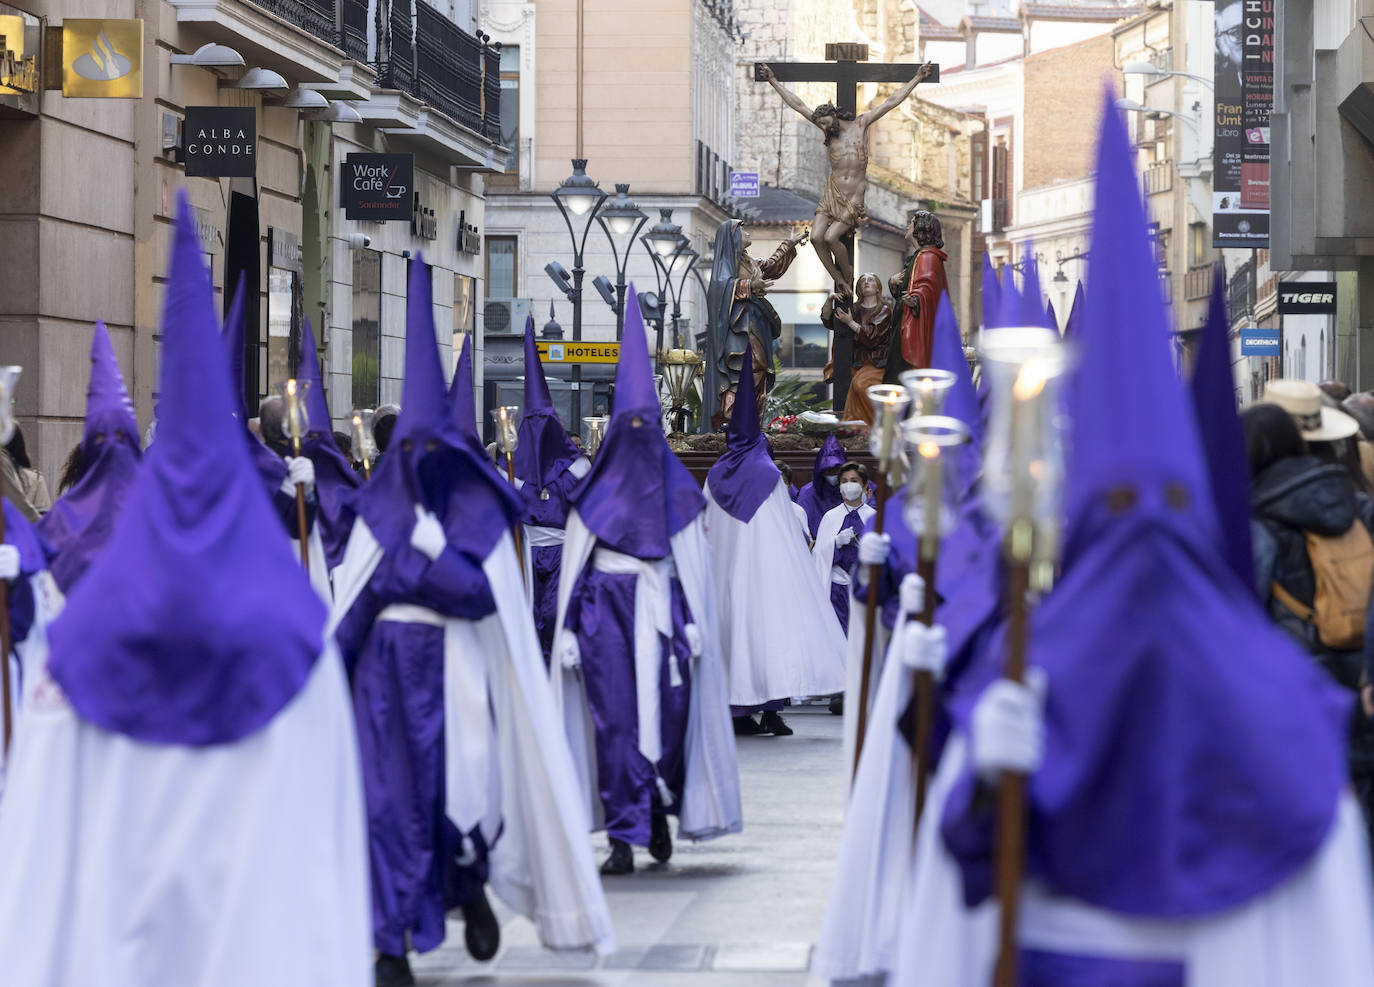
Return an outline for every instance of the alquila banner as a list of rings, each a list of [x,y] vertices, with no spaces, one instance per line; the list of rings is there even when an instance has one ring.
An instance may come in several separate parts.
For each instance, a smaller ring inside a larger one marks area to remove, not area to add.
[[[1274,0],[1215,0],[1215,121],[1213,189],[1214,206],[1213,225],[1215,247],[1266,249],[1269,245],[1270,171],[1270,115],[1273,103],[1274,23]]]

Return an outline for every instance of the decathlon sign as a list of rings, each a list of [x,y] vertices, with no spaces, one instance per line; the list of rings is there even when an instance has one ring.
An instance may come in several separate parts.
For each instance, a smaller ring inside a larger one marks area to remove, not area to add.
[[[1280,284],[1278,288],[1278,313],[1288,315],[1336,314],[1337,309],[1337,285],[1333,282],[1289,282]]]
[[[1241,356],[1246,357],[1254,356],[1263,357],[1275,357],[1280,355],[1280,334],[1278,330],[1256,329],[1243,329],[1241,333]]]

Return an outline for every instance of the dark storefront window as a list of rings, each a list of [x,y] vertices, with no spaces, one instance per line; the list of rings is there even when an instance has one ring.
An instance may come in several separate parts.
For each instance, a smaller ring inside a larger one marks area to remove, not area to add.
[[[510,151],[506,172],[510,174],[518,174],[519,166],[518,140],[519,130],[520,49],[516,46],[504,46],[500,53],[500,100],[499,111],[501,142]]]
[[[380,402],[380,359],[381,255],[378,251],[360,250],[353,253],[352,316],[352,403],[354,408],[374,408]]]
[[[299,315],[301,292],[299,276],[293,271],[271,266],[268,277],[268,320],[267,385],[269,393],[293,375],[299,363],[301,332]]]

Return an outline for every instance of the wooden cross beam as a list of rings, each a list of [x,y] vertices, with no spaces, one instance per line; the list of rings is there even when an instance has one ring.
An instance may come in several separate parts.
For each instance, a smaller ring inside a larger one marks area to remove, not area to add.
[[[915,76],[920,67],[918,63],[868,63],[868,45],[859,43],[832,43],[826,45],[826,62],[766,62],[779,82],[813,82],[834,83],[836,91],[835,104],[841,111],[857,115],[858,86],[862,83],[906,83]],[[853,351],[853,333],[844,325],[838,325],[834,331],[833,360],[833,407],[837,414],[842,413],[849,389]],[[854,234],[850,233],[843,241],[852,266],[855,255]],[[764,83],[763,61],[754,64],[754,81]],[[939,82],[939,66],[934,66],[926,82]],[[901,327],[893,326],[893,332],[899,332]],[[885,284],[887,278],[879,278]]]

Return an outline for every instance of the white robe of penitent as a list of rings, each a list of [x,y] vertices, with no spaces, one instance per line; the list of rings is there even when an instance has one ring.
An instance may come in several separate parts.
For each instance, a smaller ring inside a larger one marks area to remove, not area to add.
[[[24,640],[13,642],[7,665],[10,677],[11,717],[11,748],[15,737],[22,727],[25,686],[42,675],[46,668],[48,651],[47,627],[61,611],[66,600],[49,571],[43,569],[28,578],[34,605],[33,622]],[[7,770],[7,754],[0,751],[0,799],[4,794]]]
[[[489,885],[503,902],[533,922],[542,944],[553,950],[594,949],[603,955],[616,951],[614,932],[588,839],[590,824],[565,736],[556,728],[559,721],[511,536],[505,533],[482,564],[498,611],[478,621],[445,618],[444,674],[447,816],[465,833],[480,824],[489,846]],[[355,521],[343,562],[334,571],[335,623],[345,615],[382,559],[383,551],[363,520]]]
[[[0,811],[0,969],[5,983],[53,987],[150,987],[241,987],[245,984],[289,984],[304,987],[369,987],[373,980],[365,818],[354,726],[341,660],[330,642],[299,693],[265,727],[234,743],[202,747],[143,743],[81,721],[46,671],[28,681],[24,729],[16,736],[9,791]]]

